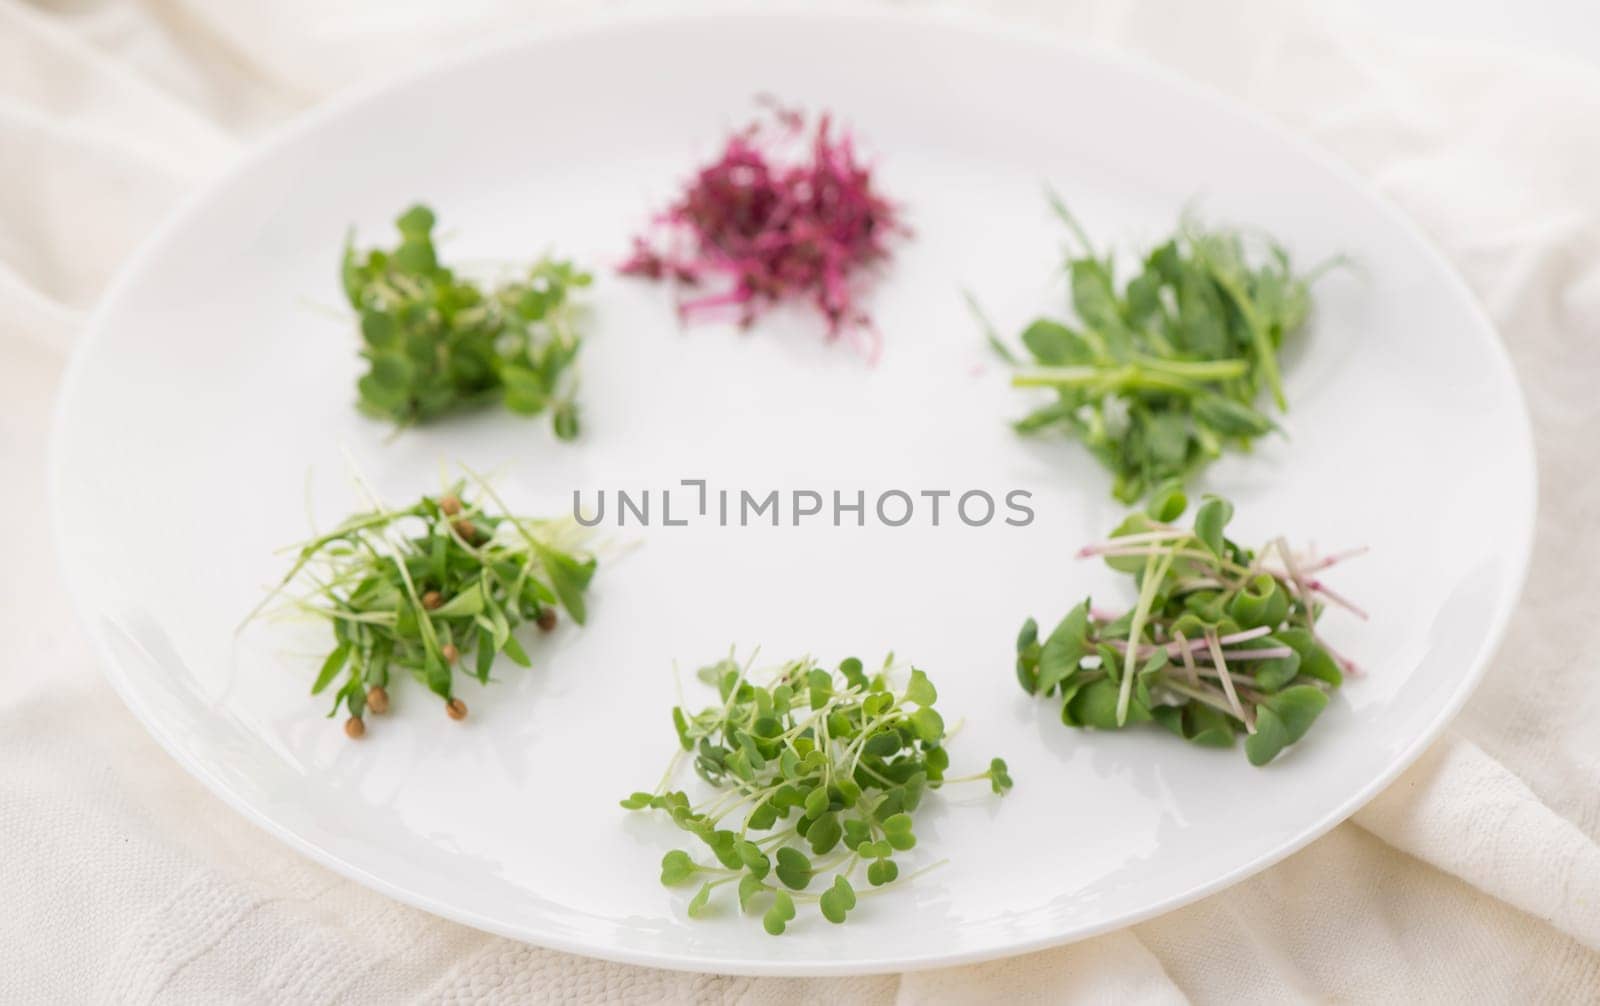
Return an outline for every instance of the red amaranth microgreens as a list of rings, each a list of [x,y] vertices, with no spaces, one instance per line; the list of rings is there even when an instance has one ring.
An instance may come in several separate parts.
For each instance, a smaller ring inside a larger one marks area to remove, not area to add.
[[[870,168],[860,162],[849,131],[834,132],[830,115],[822,114],[809,135],[804,115],[796,111],[775,107],[771,120],[759,120],[730,136],[718,160],[701,169],[669,208],[657,216],[648,233],[635,238],[633,253],[619,268],[623,274],[698,286],[714,280],[728,280],[726,288],[681,300],[677,308],[684,320],[733,310],[741,325],[748,326],[765,310],[784,300],[808,297],[826,319],[829,339],[847,335],[875,359],[880,341],[867,312],[857,304],[852,281],[863,268],[887,259],[889,236],[907,233],[894,206],[875,189]]]

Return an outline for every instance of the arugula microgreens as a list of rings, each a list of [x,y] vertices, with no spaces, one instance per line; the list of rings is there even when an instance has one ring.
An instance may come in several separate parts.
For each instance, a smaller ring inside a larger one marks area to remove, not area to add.
[[[1111,568],[1133,575],[1140,588],[1135,608],[1120,615],[1103,612],[1087,600],[1072,609],[1042,642],[1034,619],[1027,619],[1017,639],[1017,674],[1024,691],[1060,700],[1062,721],[1069,726],[1108,729],[1154,720],[1181,737],[1203,746],[1230,747],[1240,728],[1247,734],[1245,749],[1250,763],[1262,766],[1302,738],[1354,664],[1336,654],[1314,627],[1328,601],[1365,619],[1367,615],[1329,587],[1316,575],[1360,550],[1318,558],[1294,555],[1281,536],[1257,552],[1240,547],[1222,534],[1234,508],[1222,498],[1206,497],[1188,530],[1170,525],[1188,505],[1183,493],[1168,486],[1155,494],[1147,510],[1129,515],[1107,542],[1082,549],[1079,557],[1101,556]]]
[[[589,285],[591,277],[566,261],[542,258],[527,270],[526,277],[487,289],[439,264],[432,236],[436,216],[420,204],[407,210],[396,222],[402,240],[391,252],[375,249],[359,254],[347,240],[341,269],[344,292],[358,314],[368,372],[357,382],[361,410],[404,426],[426,422],[454,410],[498,400],[515,413],[534,416],[550,408],[555,434],[566,441],[577,437],[578,421],[572,365],[580,348],[570,291]]]
[[[343,706],[349,711],[344,731],[353,739],[365,734],[364,714],[388,712],[390,670],[404,669],[441,699],[450,718],[461,721],[467,714],[466,704],[452,693],[455,673],[462,667],[486,685],[496,655],[502,653],[519,666],[531,667],[531,659],[513,633],[526,620],[548,633],[557,625],[557,605],[581,626],[586,616],[585,593],[595,568],[595,559],[582,550],[584,531],[571,521],[511,517],[492,489],[480,481],[478,486],[500,509],[493,514],[468,498],[462,481],[405,509],[389,510],[374,500],[370,511],[353,515],[332,530],[300,545],[292,568],[256,612],[295,582],[309,588],[304,595],[288,599],[286,609],[327,620],[332,628],[335,645],[322,664],[311,690],[315,696],[339,681],[330,718]]]
[[[684,849],[669,851],[662,860],[661,882],[671,886],[702,880],[687,909],[691,918],[703,916],[717,887],[736,883],[740,910],[751,911],[764,902],[763,924],[768,933],[779,935],[796,915],[795,902],[815,901],[824,919],[841,924],[861,897],[918,875],[901,877],[896,855],[917,845],[912,818],[928,788],[987,779],[994,794],[1003,794],[1013,785],[1003,759],[993,759],[985,772],[958,778],[948,777],[947,732],[933,684],[921,670],[911,669],[907,678],[891,657],[870,677],[859,659],[846,659],[833,674],[806,657],[783,664],[765,687],[748,681],[747,670],[730,658],[700,670],[699,679],[718,688],[720,703],[691,715],[680,705],[672,710],[680,747],[655,793],[637,792],[621,802],[629,810],[660,809],[708,847],[715,862],[700,862]],[[696,807],[683,791],[667,789],[683,756],[692,756],[695,772],[721,792]],[[862,866],[869,889],[858,892],[851,879]],[[736,830],[722,823],[736,813],[744,819]],[[819,894],[811,892],[814,881],[825,881]]]
[[[1113,495],[1131,504],[1157,486],[1185,478],[1219,456],[1225,445],[1247,450],[1252,439],[1278,428],[1254,403],[1265,388],[1281,412],[1286,407],[1277,358],[1286,337],[1302,327],[1310,308],[1309,284],[1317,273],[1297,277],[1284,248],[1271,243],[1253,264],[1240,233],[1206,230],[1186,219],[1175,235],[1144,255],[1140,272],[1119,289],[1111,255],[1098,256],[1080,225],[1052,193],[1051,203],[1074,237],[1065,262],[1078,328],[1042,316],[1020,334],[1033,363],[1025,366],[989,328],[990,343],[1015,366],[1014,387],[1054,389],[1057,398],[1013,424],[1022,433],[1065,427],[1114,473]]]

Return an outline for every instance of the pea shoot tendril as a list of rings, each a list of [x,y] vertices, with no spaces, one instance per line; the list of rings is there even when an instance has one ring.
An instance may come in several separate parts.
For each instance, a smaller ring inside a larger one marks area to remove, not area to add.
[[[1065,264],[1074,318],[1068,323],[1041,316],[1020,333],[1029,360],[1024,360],[1003,341],[969,298],[993,348],[1014,367],[1014,387],[1052,389],[1056,397],[1013,424],[1020,434],[1064,428],[1112,472],[1114,497],[1130,504],[1168,482],[1184,480],[1232,447],[1247,451],[1252,441],[1279,428],[1256,403],[1266,393],[1281,413],[1287,406],[1278,359],[1286,340],[1302,327],[1311,310],[1310,285],[1336,259],[1306,275],[1294,272],[1286,249],[1270,242],[1259,255],[1240,232],[1206,228],[1186,218],[1172,237],[1144,254],[1135,275],[1120,283],[1112,257],[1097,251],[1061,200],[1051,193],[1051,205],[1073,235]]]

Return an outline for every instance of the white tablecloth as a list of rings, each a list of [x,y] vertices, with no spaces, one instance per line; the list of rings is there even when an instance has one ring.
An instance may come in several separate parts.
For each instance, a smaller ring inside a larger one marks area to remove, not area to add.
[[[0,0],[0,648],[0,1001],[609,999],[869,1002],[1010,999],[1278,1000],[1316,997],[1449,1000],[1600,996],[1600,685],[1594,642],[1600,592],[1600,71],[1504,49],[1384,42],[1366,27],[1285,3],[1026,2],[977,4],[992,14],[1124,48],[1239,97],[1340,154],[1413,215],[1463,271],[1500,326],[1528,395],[1538,439],[1541,503],[1531,579],[1505,644],[1467,710],[1421,762],[1355,818],[1279,866],[1228,891],[1134,928],[1053,951],[952,971],[848,980],[781,981],[673,974],[600,963],[508,942],[409,909],[332,875],[276,843],[204,791],[155,746],[102,680],[69,611],[49,543],[44,471],[50,404],[74,337],[112,274],[175,201],[220,171],[263,130],[349,84],[391,72],[492,32],[570,16],[576,5],[501,1],[159,0],[63,0],[58,4]]]

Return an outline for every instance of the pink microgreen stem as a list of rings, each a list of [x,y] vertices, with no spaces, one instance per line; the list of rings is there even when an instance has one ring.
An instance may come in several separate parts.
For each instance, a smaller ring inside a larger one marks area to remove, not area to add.
[[[1140,644],[1138,657],[1142,659],[1161,649],[1165,650],[1169,656],[1178,656],[1186,650],[1196,652],[1207,646],[1207,639],[1176,641],[1161,646]],[[1227,645],[1248,641],[1270,634],[1270,627],[1258,625],[1258,627],[1217,637],[1220,644]],[[1126,652],[1128,644],[1125,640],[1106,640],[1108,645],[1120,652]],[[1244,651],[1248,652],[1266,652],[1264,651]]]
[[[1369,617],[1367,612],[1317,579],[1311,579],[1307,584],[1312,590],[1322,595],[1332,602],[1348,611],[1365,622]]]
[[[1256,649],[1250,649],[1218,650],[1222,657],[1235,662],[1275,659],[1288,657],[1295,651],[1284,645],[1283,647],[1267,647]],[[1209,653],[1202,652],[1198,655],[1204,659]]]
[[[1077,553],[1079,557],[1089,557],[1133,545],[1157,543],[1189,537],[1193,532],[1183,529],[1163,528],[1158,530],[1118,536],[1109,540],[1085,546]]]

